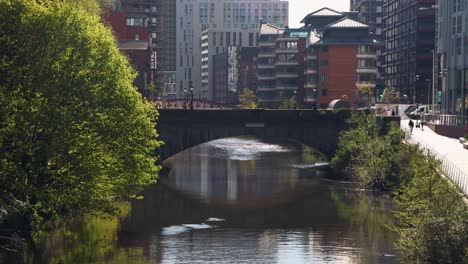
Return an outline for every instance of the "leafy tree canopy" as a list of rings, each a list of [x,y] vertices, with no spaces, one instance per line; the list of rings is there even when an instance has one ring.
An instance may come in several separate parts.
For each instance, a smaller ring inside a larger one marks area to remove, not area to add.
[[[0,206],[8,213],[0,214],[0,220],[4,220],[11,213],[19,210],[35,228],[64,217],[91,211],[112,209],[112,198],[123,196],[135,197],[145,185],[155,182],[158,170],[154,150],[160,145],[154,125],[158,114],[142,97],[132,85],[135,75],[126,58],[117,49],[113,35],[100,21],[99,15],[91,14],[87,8],[77,8],[76,1],[58,1],[38,0],[0,0],[0,85],[0,196]],[[25,205],[20,210],[17,204]]]
[[[239,108],[244,109],[253,109],[257,108],[256,100],[257,100],[255,93],[251,90],[247,88],[245,88],[242,94],[239,95],[239,100],[240,104],[238,106]]]

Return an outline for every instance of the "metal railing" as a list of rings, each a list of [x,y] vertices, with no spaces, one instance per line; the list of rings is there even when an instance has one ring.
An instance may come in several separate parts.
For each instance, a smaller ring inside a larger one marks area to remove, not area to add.
[[[431,123],[433,124],[450,126],[461,127],[468,125],[468,116],[452,115],[443,115],[426,114],[424,117],[425,122]]]
[[[461,192],[468,198],[468,174],[464,172],[459,168],[444,155],[439,152],[431,146],[426,144],[422,142],[417,142],[422,150],[426,150],[438,160],[441,162],[440,168],[447,178],[458,187]],[[411,140],[411,132],[407,129],[405,129],[405,141]]]

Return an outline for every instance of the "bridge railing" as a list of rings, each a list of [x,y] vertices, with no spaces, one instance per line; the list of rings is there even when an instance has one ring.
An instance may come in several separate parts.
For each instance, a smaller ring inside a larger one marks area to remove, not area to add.
[[[443,154],[441,153],[431,146],[422,142],[418,142],[421,149],[428,151],[428,153],[432,155],[441,162],[441,169],[444,174],[455,184],[466,197],[468,197],[468,174],[464,172],[459,168]],[[405,142],[411,140],[411,132],[405,128]]]

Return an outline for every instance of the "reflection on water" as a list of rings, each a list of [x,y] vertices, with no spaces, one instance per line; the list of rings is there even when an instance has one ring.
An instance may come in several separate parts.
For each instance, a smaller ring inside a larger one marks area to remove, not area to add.
[[[132,202],[131,211],[119,218],[89,218],[84,221],[77,221],[47,236],[39,247],[36,254],[27,253],[24,262],[50,263],[250,263],[399,263],[392,245],[395,236],[384,227],[390,222],[390,200],[385,197],[357,191],[349,184],[340,184],[323,179],[325,173],[317,170],[315,164],[326,161],[319,153],[310,148],[289,142],[264,142],[254,139],[237,138],[211,142],[180,153],[165,163],[172,168],[169,176],[156,186],[152,186],[145,191],[145,199]]]
[[[169,178],[169,186],[211,204],[241,206],[248,207],[271,206],[271,204],[286,202],[300,195],[313,184],[318,184],[318,171],[313,168],[318,163],[322,165],[326,158],[318,152],[304,146],[287,142],[281,144],[264,142],[257,139],[245,138],[228,138],[210,142],[190,149],[167,160],[164,164],[172,169]],[[306,168],[313,170],[300,170]]]

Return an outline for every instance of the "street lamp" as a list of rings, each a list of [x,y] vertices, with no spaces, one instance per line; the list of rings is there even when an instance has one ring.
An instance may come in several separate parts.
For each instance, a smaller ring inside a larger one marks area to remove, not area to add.
[[[427,103],[429,106],[430,102],[430,98],[431,84],[431,79],[426,79],[425,81],[429,82],[428,83],[427,98]]]
[[[294,91],[294,96],[295,106],[294,106],[297,111],[298,108],[297,95],[297,91]]]
[[[313,109],[316,110],[317,110],[317,93],[316,95],[317,90],[315,87],[313,90]]]
[[[187,89],[184,88],[184,103],[183,108],[186,109],[187,109],[187,101],[188,93]]]
[[[194,109],[193,104],[193,89],[194,91],[193,87],[190,87],[190,110],[193,110]]]

